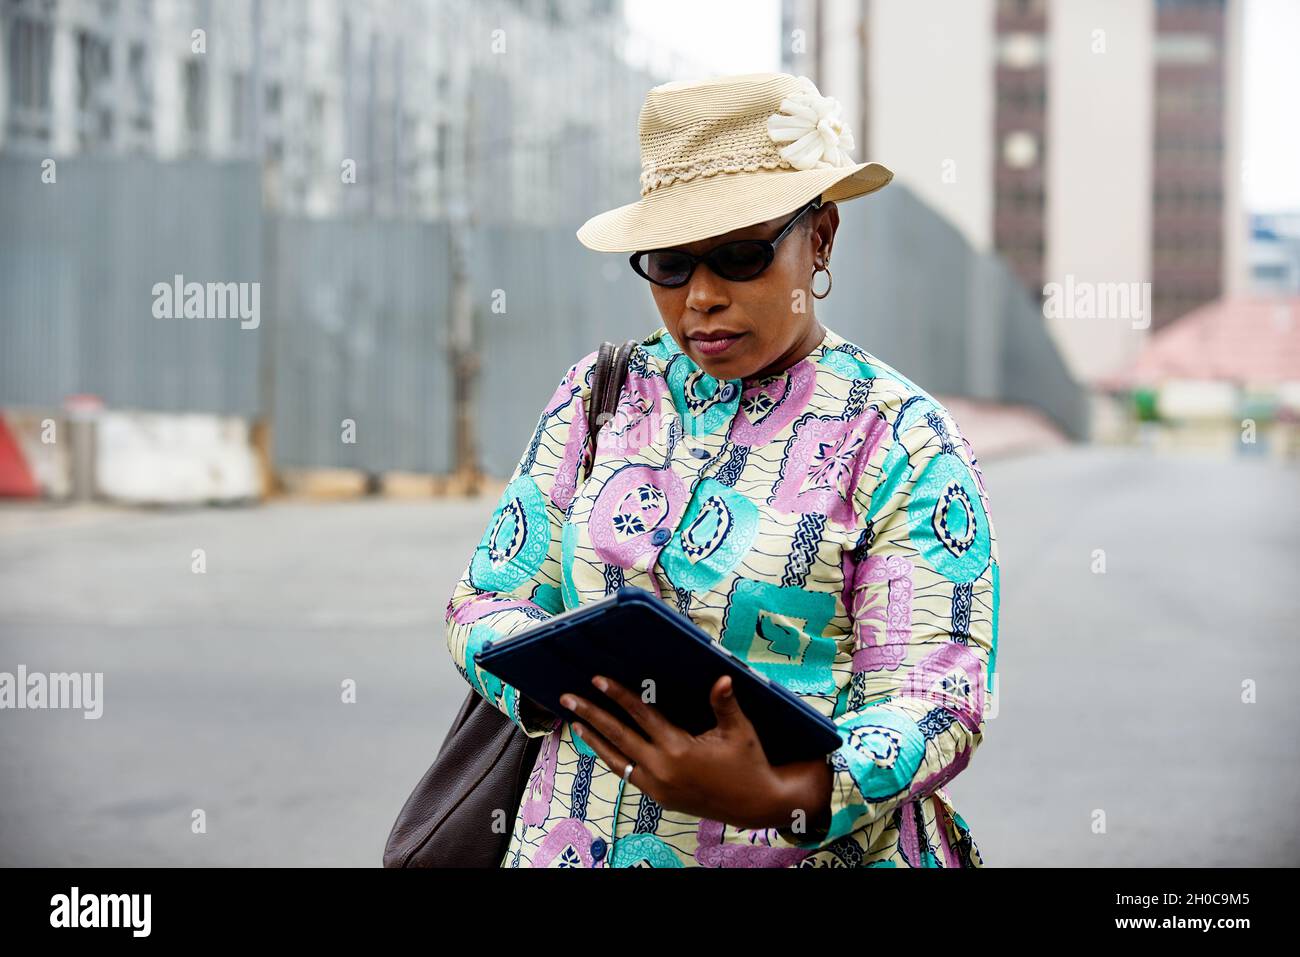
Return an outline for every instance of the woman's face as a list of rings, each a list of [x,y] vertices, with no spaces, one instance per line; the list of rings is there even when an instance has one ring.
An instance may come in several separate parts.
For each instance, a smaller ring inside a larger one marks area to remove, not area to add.
[[[684,352],[707,373],[717,379],[756,378],[781,371],[808,354],[823,339],[824,331],[815,318],[810,288],[816,261],[825,264],[839,222],[836,203],[825,202],[820,209],[808,210],[777,247],[773,263],[754,280],[735,282],[720,278],[706,263],[698,263],[688,283],[674,289],[651,284],[653,296],[666,328]],[[792,210],[781,217],[673,248],[701,255],[721,243],[742,239],[773,239],[796,212]],[[735,335],[719,350],[696,338],[723,332]]]

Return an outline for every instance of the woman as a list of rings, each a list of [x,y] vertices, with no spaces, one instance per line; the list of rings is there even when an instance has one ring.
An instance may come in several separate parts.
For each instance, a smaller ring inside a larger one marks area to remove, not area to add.
[[[543,411],[537,428],[447,606],[447,641],[453,660],[473,687],[531,736],[545,736],[502,867],[983,866],[969,830],[942,787],[968,764],[984,730],[984,702],[992,688],[998,605],[997,547],[976,457],[942,404],[873,355],[818,322],[813,300],[829,292],[829,258],[840,216],[835,203],[872,193],[893,175],[877,163],[853,163],[851,133],[808,80],[776,73],[663,85],[649,92],[641,117],[642,200],[593,217],[577,233],[584,246],[631,253],[664,322],[633,353],[616,415],[600,429],[591,477],[578,483],[585,461],[586,412],[596,351],[571,366]],[[472,657],[485,640],[511,634],[629,583],[655,593],[756,669],[832,717],[843,745],[827,758],[769,765],[751,725],[721,678],[711,693],[717,728],[693,737],[611,681],[604,688],[635,720],[637,729],[619,722],[573,687],[562,719],[476,667]],[[826,271],[827,291],[812,291],[816,273]]]

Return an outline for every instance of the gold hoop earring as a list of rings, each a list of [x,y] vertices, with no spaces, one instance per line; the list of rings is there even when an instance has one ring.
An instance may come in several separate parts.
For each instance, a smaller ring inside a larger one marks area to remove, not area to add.
[[[829,269],[829,260],[827,260],[827,265],[823,268],[814,269],[814,280],[817,273],[822,271],[826,272],[828,279],[828,284],[825,291],[819,294],[814,290],[810,290],[815,298],[822,299],[829,295],[833,282],[833,278]]]

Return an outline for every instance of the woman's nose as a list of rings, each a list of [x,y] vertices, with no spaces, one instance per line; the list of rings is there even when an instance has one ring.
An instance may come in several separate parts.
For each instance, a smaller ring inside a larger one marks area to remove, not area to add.
[[[686,302],[687,307],[698,312],[707,313],[727,304],[729,300],[726,281],[717,276],[706,263],[700,262],[689,280]]]

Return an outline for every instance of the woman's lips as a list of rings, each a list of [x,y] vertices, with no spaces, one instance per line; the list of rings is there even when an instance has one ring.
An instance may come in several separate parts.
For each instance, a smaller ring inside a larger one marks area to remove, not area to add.
[[[691,338],[697,350],[704,355],[715,356],[724,353],[745,333],[738,334],[709,340],[695,338]]]

